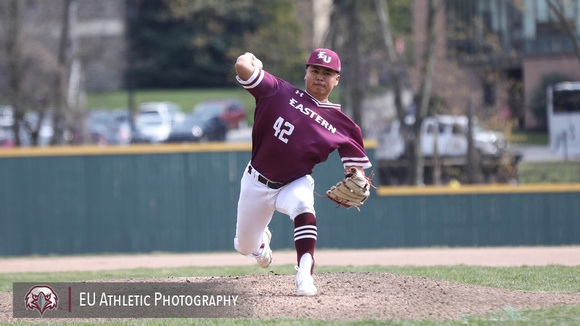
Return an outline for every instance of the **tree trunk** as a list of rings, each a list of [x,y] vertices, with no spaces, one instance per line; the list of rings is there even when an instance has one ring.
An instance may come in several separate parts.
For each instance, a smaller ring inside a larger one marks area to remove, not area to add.
[[[468,183],[473,185],[476,181],[476,155],[473,134],[473,118],[474,114],[473,105],[471,99],[468,102],[468,112],[467,110],[468,125],[467,138],[468,142],[467,163]]]
[[[362,126],[362,116],[361,111],[363,96],[360,62],[360,46],[359,42],[360,28],[359,10],[360,5],[360,1],[352,1],[351,5],[351,9],[349,13],[349,23],[350,27],[349,44],[350,58],[349,65],[352,67],[348,70],[352,72],[352,76],[350,85],[350,89],[352,113],[352,118],[354,122],[360,126]]]
[[[21,56],[20,45],[19,38],[20,40],[21,25],[19,4],[19,0],[12,0],[9,6],[9,10],[6,37],[7,35],[6,46],[6,50],[9,62],[8,67],[9,90],[8,94],[9,100],[13,110],[13,124],[12,128],[14,135],[15,146],[21,146],[20,131],[20,126],[19,121],[23,115],[20,100],[22,84],[22,65],[20,60]]]
[[[409,158],[413,157],[412,153],[414,148],[414,139],[412,129],[405,122],[405,117],[409,114],[403,104],[402,99],[404,90],[408,84],[408,79],[406,73],[406,68],[401,59],[397,54],[394,44],[390,24],[390,18],[387,0],[375,0],[375,6],[378,16],[381,28],[380,28],[383,40],[386,50],[389,67],[390,77],[392,81],[395,108],[400,127],[400,133],[404,143],[405,152],[404,156]],[[411,183],[411,173],[407,173],[407,182]],[[410,162],[408,169],[411,170],[415,163]]]
[[[419,185],[424,183],[423,173],[424,167],[424,160],[421,149],[421,125],[428,112],[428,106],[431,89],[431,81],[433,73],[433,66],[435,62],[435,55],[434,51],[437,38],[435,28],[435,17],[438,10],[441,6],[437,0],[429,0],[427,19],[427,38],[422,60],[423,64],[420,72],[421,85],[418,94],[421,101],[417,108],[415,119],[415,124],[409,128],[405,122],[405,118],[408,113],[402,102],[402,93],[407,83],[407,79],[405,74],[405,70],[400,60],[397,56],[393,42],[389,19],[388,6],[385,0],[375,0],[375,5],[381,26],[381,30],[384,43],[387,49],[387,56],[391,67],[390,71],[393,82],[393,87],[397,117],[400,123],[402,136],[405,142],[405,151],[409,159],[408,176],[408,182],[415,185]]]
[[[580,59],[580,45],[575,31],[575,27],[570,20],[566,19],[566,10],[571,8],[566,8],[566,4],[561,0],[546,0],[551,12],[554,13],[558,20],[562,25],[566,33],[570,39],[574,48],[574,52],[579,61]]]
[[[67,105],[65,89],[67,89],[67,82],[63,72],[59,71],[55,76],[54,101],[55,99],[55,111],[53,115],[53,123],[54,133],[51,142],[52,145],[64,143],[64,134],[66,122],[65,114]],[[63,67],[67,67],[67,51],[69,42],[70,30],[70,19],[71,3],[75,0],[63,0],[63,16],[57,56],[59,66]],[[70,69],[64,69],[64,71],[68,71]]]
[[[393,82],[394,101],[398,119],[401,123],[401,126],[404,126],[404,119],[407,113],[402,102],[402,93],[407,83],[405,72],[405,68],[402,63],[399,57],[397,56],[390,27],[390,20],[389,16],[388,5],[385,0],[375,0],[375,5],[381,27],[382,36],[386,49],[388,61],[390,68],[390,76]]]
[[[424,49],[421,70],[421,83],[419,93],[420,102],[417,108],[414,127],[415,137],[415,144],[413,152],[410,154],[414,156],[412,160],[416,164],[411,169],[412,185],[420,185],[424,184],[424,158],[422,154],[421,147],[422,140],[421,133],[421,126],[424,119],[428,113],[430,96],[432,85],[432,79],[434,71],[435,57],[435,47],[437,40],[437,35],[435,25],[436,15],[441,5],[439,1],[435,0],[429,0],[427,18],[427,37]]]
[[[432,170],[433,178],[433,184],[436,185],[440,185],[441,183],[441,163],[439,153],[439,146],[438,142],[439,134],[439,128],[437,127],[434,131],[434,135],[433,156],[433,166]]]

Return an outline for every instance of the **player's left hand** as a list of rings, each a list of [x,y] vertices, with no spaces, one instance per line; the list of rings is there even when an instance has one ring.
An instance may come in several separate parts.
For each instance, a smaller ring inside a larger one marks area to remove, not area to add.
[[[333,186],[325,193],[327,197],[338,204],[349,208],[354,207],[360,211],[359,206],[363,204],[365,200],[369,197],[371,184],[368,178],[364,176],[363,172],[351,166],[350,171],[345,173],[344,179]]]

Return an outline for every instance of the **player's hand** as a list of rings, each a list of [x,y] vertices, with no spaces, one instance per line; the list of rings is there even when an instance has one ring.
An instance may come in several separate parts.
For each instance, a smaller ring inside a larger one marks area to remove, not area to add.
[[[261,61],[255,57],[252,53],[246,52],[238,57],[236,61],[235,68],[237,75],[243,80],[247,80],[251,77],[254,72],[256,68],[263,69],[263,65]]]
[[[251,61],[254,67],[261,69],[263,69],[263,64],[255,55],[251,54],[252,58]]]

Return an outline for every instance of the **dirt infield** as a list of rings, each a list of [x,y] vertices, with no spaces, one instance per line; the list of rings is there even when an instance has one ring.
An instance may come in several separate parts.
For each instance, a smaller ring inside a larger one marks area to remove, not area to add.
[[[564,246],[560,247],[501,247],[479,248],[440,248],[353,250],[316,250],[316,265],[321,266],[326,266],[405,265],[423,266],[446,265],[515,266],[532,266],[553,264],[558,265],[575,266],[580,265],[580,246]],[[13,272],[26,272],[91,271],[142,268],[155,268],[191,266],[235,266],[254,265],[255,261],[242,256],[234,252],[222,253],[157,254],[124,255],[43,257],[0,258],[0,273]],[[296,264],[296,256],[294,251],[274,251],[274,265]]]
[[[500,289],[462,284],[425,278],[382,273],[320,273],[313,276],[320,293],[314,297],[295,297],[294,275],[263,274],[237,277],[185,278],[161,278],[132,279],[133,282],[198,282],[203,281],[233,284],[245,294],[245,304],[260,309],[243,309],[241,316],[261,318],[290,317],[329,320],[398,319],[425,319],[446,320],[457,319],[468,314],[481,314],[506,309],[536,308],[560,305],[580,304],[580,294],[540,293]],[[580,247],[534,247],[530,248],[488,248],[418,249],[325,251],[320,249],[316,254],[317,265],[414,265],[421,266],[444,265],[517,266],[548,265],[552,264],[574,266],[580,265]],[[146,267],[208,266],[241,265],[254,264],[254,261],[233,253],[216,253],[212,254],[170,254],[115,256],[12,258],[0,259],[0,272],[61,271],[105,270]],[[0,293],[0,322],[12,321],[12,293]],[[295,252],[275,252],[273,265],[295,264]]]

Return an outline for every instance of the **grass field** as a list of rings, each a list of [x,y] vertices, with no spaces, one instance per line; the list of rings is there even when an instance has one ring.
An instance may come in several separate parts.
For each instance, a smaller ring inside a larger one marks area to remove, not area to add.
[[[232,98],[242,99],[249,108],[253,103],[253,99],[250,94],[241,87],[236,88],[228,88],[185,90],[157,90],[139,91],[135,92],[135,103],[154,102],[169,101],[178,104],[184,112],[189,112],[198,102],[215,99]],[[114,92],[92,93],[87,95],[87,108],[103,108],[112,109],[122,107],[127,107],[129,99],[126,91],[118,91]]]
[[[542,145],[548,145],[549,141],[548,133],[544,132],[532,132],[516,131],[511,132],[511,141],[516,142],[521,144]]]
[[[376,272],[425,277],[461,283],[508,289],[542,292],[580,293],[580,266],[553,266],[487,267],[458,265],[452,266],[419,267],[405,266],[319,267],[316,273],[339,272]],[[580,306],[563,306],[559,307],[536,309],[514,310],[508,307],[500,312],[486,315],[472,316],[456,321],[441,321],[423,320],[419,321],[377,320],[368,320],[353,322],[334,322],[304,319],[162,319],[102,322],[98,324],[115,325],[284,325],[460,325],[580,325]],[[154,277],[170,277],[232,276],[265,273],[256,267],[197,267],[158,269],[142,269],[99,272],[37,273],[0,273],[0,292],[11,291],[12,282],[68,282],[85,280]],[[291,274],[295,273],[292,265],[278,266],[276,272],[282,274]],[[52,324],[43,321],[43,326]],[[80,324],[71,321],[71,326]]]
[[[251,125],[253,122],[253,112],[255,105],[255,100],[246,90],[240,87],[223,88],[197,89],[169,90],[146,90],[136,91],[134,95],[134,100],[136,105],[146,102],[155,102],[168,101],[178,104],[184,112],[191,112],[194,106],[199,102],[216,99],[236,98],[242,101],[245,105],[248,111],[247,119]],[[89,93],[87,96],[87,105],[88,109],[97,108],[113,109],[118,108],[128,108],[129,98],[127,91],[117,91],[115,92]],[[339,103],[340,90],[337,87],[330,97],[331,102]]]
[[[134,100],[136,105],[146,102],[155,102],[168,101],[178,104],[184,112],[191,112],[194,106],[198,103],[203,101],[216,99],[235,98],[242,100],[248,110],[248,119],[251,125],[253,121],[253,112],[255,105],[255,100],[246,90],[240,87],[224,88],[196,89],[172,90],[148,90],[136,91],[134,95]],[[129,98],[127,91],[117,91],[115,92],[89,93],[87,96],[87,105],[88,109],[97,108],[113,109],[118,108],[128,108]],[[331,94],[330,99],[332,102],[339,103],[340,90],[337,87],[336,91]]]
[[[253,109],[254,105],[254,99],[242,86],[228,88],[208,88],[173,90],[139,90],[134,93],[134,99],[136,104],[153,101],[168,101],[173,102],[181,106],[182,110],[186,111],[190,111],[196,103],[203,101],[215,99],[236,98],[242,99],[249,109]],[[111,109],[128,106],[129,98],[127,91],[110,92],[90,93],[87,96],[87,108],[106,108]],[[339,103],[339,88],[335,88],[336,92],[331,93],[330,100]]]
[[[560,162],[538,163],[522,163],[519,165],[520,175],[520,182],[523,184],[552,183],[580,183],[580,161],[571,161],[569,162]]]

